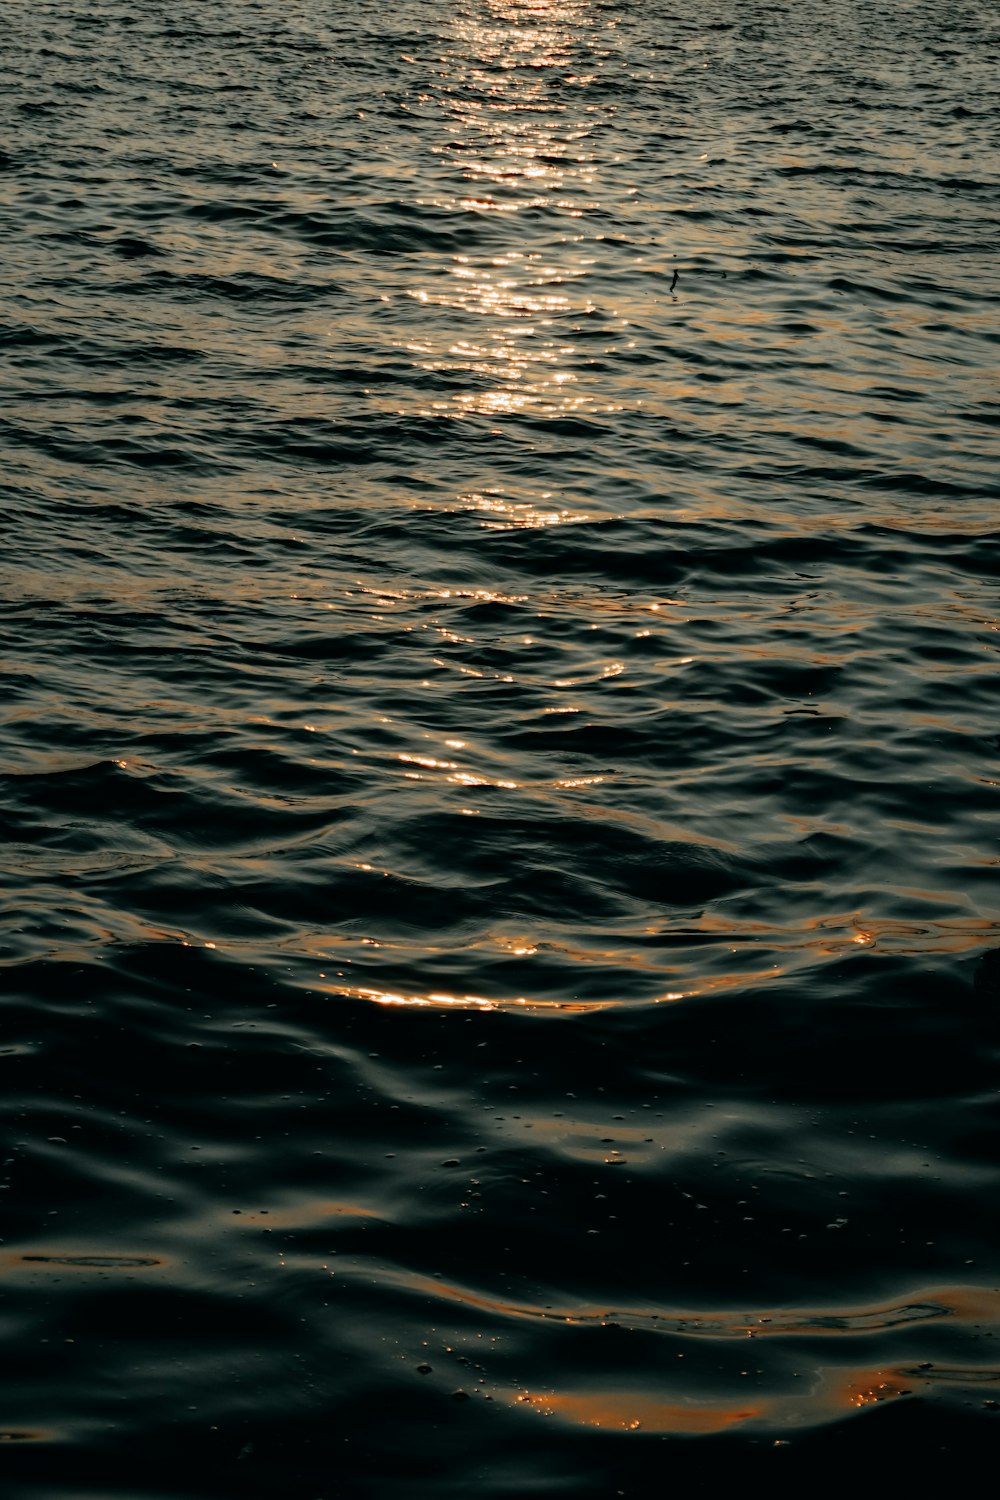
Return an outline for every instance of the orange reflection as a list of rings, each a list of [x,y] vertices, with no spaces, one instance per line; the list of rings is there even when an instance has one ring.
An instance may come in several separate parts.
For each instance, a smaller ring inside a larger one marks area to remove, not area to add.
[[[558,1302],[511,1302],[479,1292],[459,1283],[447,1283],[398,1268],[385,1272],[391,1282],[418,1292],[517,1321],[526,1320],[572,1327],[603,1327],[612,1322],[620,1328],[654,1334],[744,1344],[748,1337],[788,1340],[827,1338],[847,1348],[854,1339],[953,1318],[964,1323],[1000,1322],[1000,1289],[972,1286],[924,1289],[907,1298],[873,1306],[784,1309],[772,1308],[741,1314],[731,1311],[640,1307],[617,1304],[613,1312],[605,1305]],[[850,1377],[863,1387],[870,1375],[859,1376],[855,1370]]]
[[[878,947],[881,951],[905,954],[938,952],[959,954],[980,948],[998,933],[997,920],[981,917],[957,917],[915,922],[880,918],[870,913],[852,912],[824,914],[793,925],[772,924],[756,920],[741,920],[707,910],[698,921],[698,930],[736,941],[768,939],[773,949],[789,955],[800,953],[807,958],[814,952],[836,956],[853,947]],[[940,893],[940,905],[948,901],[947,893]]]
[[[381,1272],[392,1283],[434,1303],[457,1303],[494,1317],[543,1320],[553,1331],[562,1327],[570,1341],[580,1327],[612,1326],[670,1338],[669,1357],[642,1389],[605,1386],[599,1369],[581,1376],[577,1386],[554,1389],[491,1387],[492,1397],[533,1412],[583,1426],[666,1434],[709,1435],[744,1425],[773,1433],[830,1422],[887,1401],[932,1393],[937,1382],[975,1392],[1000,1385],[1000,1370],[991,1366],[878,1366],[851,1360],[853,1341],[867,1345],[872,1334],[955,1314],[979,1320],[1000,1313],[1000,1292],[986,1288],[946,1288],[915,1294],[911,1300],[875,1308],[778,1311],[739,1317],[727,1312],[604,1311],[588,1306],[521,1305],[396,1267]],[[721,1363],[712,1362],[714,1392],[701,1391],[683,1359],[685,1346],[706,1337],[718,1343]],[[786,1369],[772,1360],[767,1371],[758,1367],[747,1336],[779,1338],[792,1356]],[[817,1334],[839,1335],[819,1362],[814,1342]],[[372,1268],[367,1262],[347,1274],[368,1277]]]
[[[451,44],[441,59],[432,92],[451,136],[431,150],[445,159],[452,173],[435,174],[435,182],[460,177],[455,191],[423,200],[424,205],[468,215],[471,245],[483,218],[557,208],[569,219],[582,217],[597,169],[588,140],[596,122],[587,92],[600,67],[601,48],[594,45],[594,31],[609,29],[579,0],[554,5],[540,0],[490,0],[486,8],[454,15]],[[430,270],[427,282],[410,288],[408,296],[428,316],[418,321],[414,335],[397,345],[427,374],[444,378],[453,389],[435,398],[413,396],[423,414],[500,417],[519,414],[563,415],[607,405],[607,395],[587,392],[569,338],[569,320],[595,310],[588,286],[594,259],[582,241],[561,243],[557,254],[529,248],[454,254],[443,276]],[[559,524],[571,517],[556,510],[504,519],[519,524]],[[576,70],[576,54],[587,55],[589,72]]]
[[[902,1394],[908,1394],[912,1388],[906,1384],[905,1378],[896,1373],[877,1370],[865,1374],[855,1375],[845,1383],[842,1392],[842,1398],[847,1405],[859,1408],[874,1405]]]
[[[0,1251],[0,1262],[9,1272],[20,1271],[61,1274],[67,1271],[110,1273],[128,1273],[165,1268],[171,1264],[170,1258],[159,1254],[155,1256],[133,1252],[114,1253],[99,1249],[55,1250],[8,1250]]]
[[[706,1401],[672,1401],[660,1399],[645,1392],[603,1391],[535,1394],[526,1392],[514,1398],[515,1403],[526,1403],[546,1415],[554,1415],[582,1425],[659,1433],[701,1435],[717,1433],[766,1415],[767,1403],[734,1406]]]
[[[523,997],[489,997],[472,994],[457,994],[441,991],[418,993],[406,993],[366,986],[334,985],[328,983],[315,986],[321,991],[344,998],[360,999],[384,1006],[489,1011],[523,1010],[546,1011],[595,1011],[608,1008],[613,1002],[607,1001],[584,1002],[530,999]]]
[[[285,1207],[270,1207],[265,1215],[252,1212],[243,1214],[235,1227],[257,1227],[262,1223],[272,1228],[278,1227],[299,1229],[318,1226],[333,1218],[379,1220],[380,1214],[360,1204],[340,1200],[306,1199]]]
[[[550,491],[541,492],[536,501],[510,498],[506,492],[497,489],[459,495],[458,502],[470,509],[482,512],[484,527],[494,530],[516,530],[541,529],[575,523],[584,523],[592,519],[592,513],[551,504],[553,497]]]

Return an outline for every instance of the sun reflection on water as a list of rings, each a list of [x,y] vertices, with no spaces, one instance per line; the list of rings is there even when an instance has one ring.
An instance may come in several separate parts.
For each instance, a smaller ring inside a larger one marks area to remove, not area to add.
[[[591,200],[598,166],[590,138],[595,125],[612,107],[592,102],[588,93],[606,54],[596,33],[613,28],[612,20],[595,21],[588,3],[553,4],[545,0],[492,0],[485,9],[455,15],[451,38],[425,99],[438,105],[448,134],[429,149],[436,162],[433,194],[420,200],[421,205],[464,217],[456,235],[473,247],[482,237],[483,250],[455,252],[441,273],[409,288],[408,296],[427,312],[403,347],[419,369],[450,389],[425,401],[423,415],[552,415],[576,412],[592,405],[574,361],[573,320],[596,310],[586,285],[593,258],[578,225]],[[545,249],[497,248],[483,228],[494,215],[515,221],[523,214],[553,222]]]

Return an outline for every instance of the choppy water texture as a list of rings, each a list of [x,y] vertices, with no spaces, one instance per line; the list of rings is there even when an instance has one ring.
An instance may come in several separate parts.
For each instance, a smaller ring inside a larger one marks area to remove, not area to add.
[[[646,1495],[743,1479],[819,1478],[830,1463],[955,1462],[1000,1440],[998,757],[997,365],[1000,219],[1000,13],[988,3],[608,4],[598,0],[217,0],[18,0],[4,9],[0,241],[3,287],[2,979],[4,1494],[19,1500]]]

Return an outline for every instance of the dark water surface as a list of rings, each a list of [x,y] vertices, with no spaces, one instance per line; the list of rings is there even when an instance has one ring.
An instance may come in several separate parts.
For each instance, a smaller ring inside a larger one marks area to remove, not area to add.
[[[1,1489],[14,1500],[643,1495],[823,1473],[829,1463],[959,1461],[1000,1444],[1000,916],[998,912],[1000,15],[994,4],[624,0],[217,0],[13,0],[0,53],[2,352],[0,1091],[3,1125]]]

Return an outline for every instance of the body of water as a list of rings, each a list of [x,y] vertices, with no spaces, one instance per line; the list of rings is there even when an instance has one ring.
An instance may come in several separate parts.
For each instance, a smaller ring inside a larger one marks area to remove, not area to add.
[[[998,910],[1000,15],[990,3],[527,0],[217,0],[14,0],[0,58],[0,359],[3,365],[0,596],[0,1054],[4,1494],[15,1500],[158,1500],[640,1496],[852,1464],[986,1452],[1000,1439],[1000,914]]]

